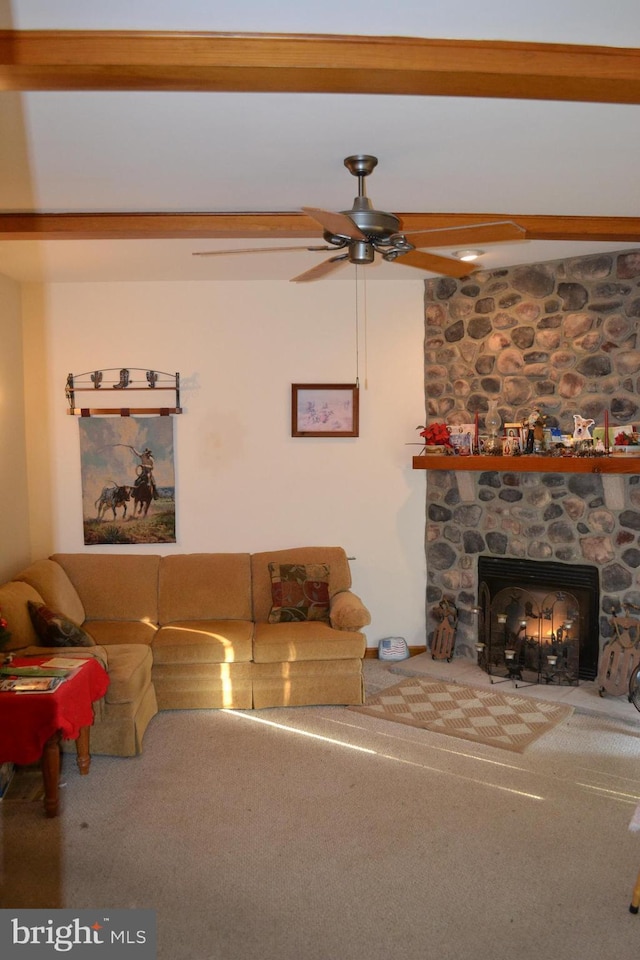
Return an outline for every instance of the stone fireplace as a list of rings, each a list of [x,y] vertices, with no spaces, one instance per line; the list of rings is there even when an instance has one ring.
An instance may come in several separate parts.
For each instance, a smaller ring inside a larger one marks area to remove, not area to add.
[[[602,423],[607,410],[611,427],[640,421],[640,347],[637,328],[640,317],[640,250],[478,273],[460,280],[442,278],[425,281],[425,422],[473,423],[477,411],[482,434],[490,400],[497,400],[503,422],[521,422],[534,404],[540,406],[548,425],[572,434],[575,413]],[[640,476],[557,472],[518,472],[511,467],[506,471],[427,470],[426,541],[427,575],[427,643],[429,647],[438,616],[437,606],[444,596],[452,598],[459,612],[455,655],[475,659],[478,628],[476,610],[479,600],[478,557],[590,566],[596,571],[598,601],[594,629],[599,653],[612,631],[610,615],[626,607],[640,607]]]

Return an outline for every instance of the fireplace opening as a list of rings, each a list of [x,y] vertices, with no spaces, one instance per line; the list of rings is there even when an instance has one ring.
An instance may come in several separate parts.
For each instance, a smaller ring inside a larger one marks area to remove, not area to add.
[[[593,680],[597,676],[599,653],[599,575],[596,567],[555,562],[508,559],[480,556],[478,562],[479,663],[493,676],[528,683],[576,684],[581,680]]]

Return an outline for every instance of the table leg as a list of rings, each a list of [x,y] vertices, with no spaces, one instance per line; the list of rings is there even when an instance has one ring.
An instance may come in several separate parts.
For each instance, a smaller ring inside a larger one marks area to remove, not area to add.
[[[78,768],[81,775],[87,775],[89,771],[91,759],[90,754],[90,726],[83,726],[80,730],[76,743],[77,763]]]
[[[60,766],[60,735],[59,732],[47,740],[44,746],[41,763],[44,789],[44,809],[47,817],[56,817],[59,811],[59,788]]]

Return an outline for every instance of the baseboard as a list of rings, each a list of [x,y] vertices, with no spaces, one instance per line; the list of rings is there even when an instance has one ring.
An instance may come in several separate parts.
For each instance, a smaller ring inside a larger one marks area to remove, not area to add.
[[[378,659],[378,647],[367,647],[365,651],[365,659],[373,658]],[[426,644],[422,646],[410,646],[409,649],[410,656],[414,656],[426,652]]]

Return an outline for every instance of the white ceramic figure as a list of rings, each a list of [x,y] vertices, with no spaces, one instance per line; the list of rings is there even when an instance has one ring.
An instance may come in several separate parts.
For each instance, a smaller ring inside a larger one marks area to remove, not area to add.
[[[579,415],[574,415],[574,427],[573,440],[592,440],[590,429],[595,423],[595,420],[591,419],[586,419]]]

